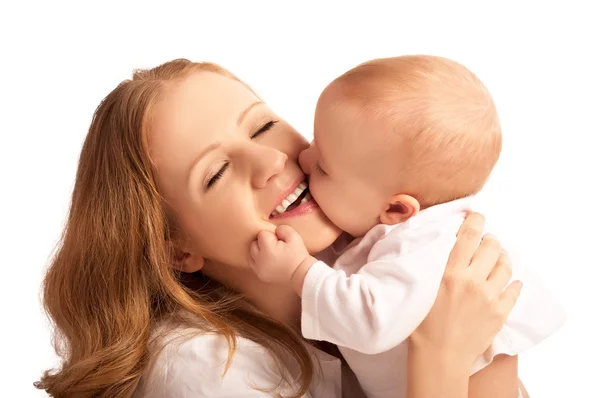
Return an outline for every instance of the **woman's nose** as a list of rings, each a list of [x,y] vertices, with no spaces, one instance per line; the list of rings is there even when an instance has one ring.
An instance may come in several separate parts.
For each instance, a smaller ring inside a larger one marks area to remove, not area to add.
[[[253,144],[250,150],[252,158],[253,167],[254,171],[252,177],[252,183],[255,188],[264,188],[269,180],[279,174],[284,170],[288,157],[286,154],[276,149],[257,144]]]

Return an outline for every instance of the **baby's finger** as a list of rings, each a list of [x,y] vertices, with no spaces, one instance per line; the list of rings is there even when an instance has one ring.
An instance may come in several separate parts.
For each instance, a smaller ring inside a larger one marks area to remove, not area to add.
[[[287,225],[281,225],[277,227],[276,232],[278,239],[282,240],[287,243],[291,243],[294,239],[299,238],[300,238],[299,234],[291,227]]]
[[[250,248],[249,253],[250,251],[249,265],[253,267],[254,266],[259,254],[259,249],[257,241],[253,241],[250,245]]]
[[[274,233],[273,233],[269,231],[262,231],[258,234],[257,238],[258,246],[260,250],[268,250],[269,248],[274,246],[277,242],[277,238]]]

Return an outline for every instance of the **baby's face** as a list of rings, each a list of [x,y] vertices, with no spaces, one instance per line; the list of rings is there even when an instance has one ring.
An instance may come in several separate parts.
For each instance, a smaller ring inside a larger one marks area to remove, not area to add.
[[[368,126],[349,110],[334,109],[320,99],[316,110],[314,126],[314,139],[309,148],[301,153],[299,159],[302,169],[309,177],[310,192],[327,217],[341,229],[356,237],[363,235],[379,222],[379,214],[386,209],[385,203],[389,196],[386,185],[385,161],[382,157],[380,142],[376,142],[380,134],[370,134]]]

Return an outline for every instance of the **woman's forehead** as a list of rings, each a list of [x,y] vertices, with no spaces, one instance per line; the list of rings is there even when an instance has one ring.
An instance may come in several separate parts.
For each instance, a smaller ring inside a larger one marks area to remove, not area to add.
[[[239,113],[250,104],[256,101],[257,97],[240,82],[213,72],[194,72],[185,78],[166,88],[159,112],[160,122],[170,130],[200,130],[226,127],[230,124],[235,124]]]
[[[240,82],[212,72],[194,72],[183,79],[172,84],[167,84],[161,100],[156,106],[153,113],[150,137],[149,141],[154,153],[166,151],[178,153],[182,155],[191,150],[195,150],[219,140],[222,135],[231,132],[235,129],[239,114],[250,105],[257,101],[257,97]]]

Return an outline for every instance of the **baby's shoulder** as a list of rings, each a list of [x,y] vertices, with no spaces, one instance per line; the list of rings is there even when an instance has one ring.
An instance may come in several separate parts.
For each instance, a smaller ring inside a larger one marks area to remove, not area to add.
[[[447,218],[420,223],[414,223],[408,222],[391,226],[387,225],[380,225],[377,239],[373,239],[369,257],[373,259],[377,259],[402,256],[403,257],[430,251],[435,250],[439,253],[444,251],[449,252],[452,248],[456,240],[456,234],[461,224],[464,219],[456,217],[445,217]]]

